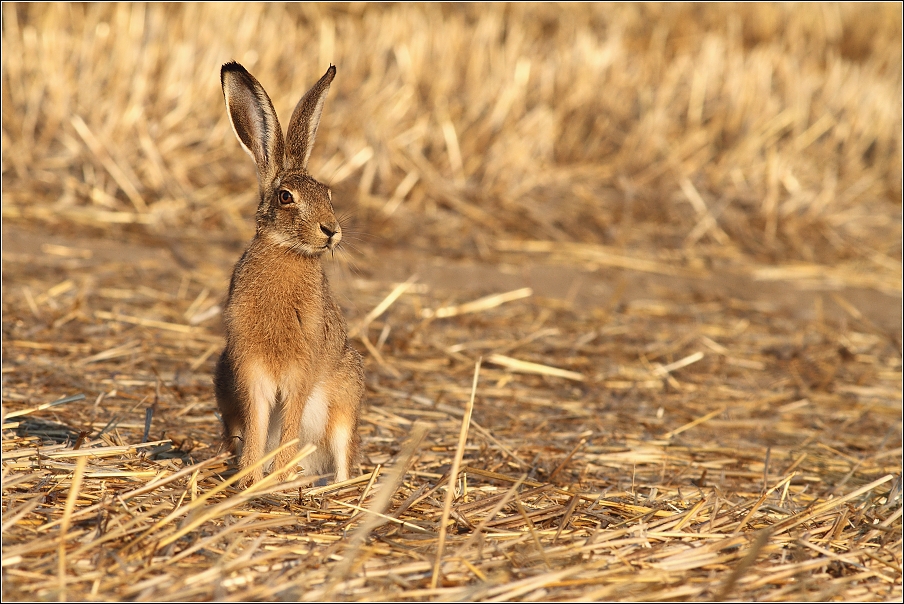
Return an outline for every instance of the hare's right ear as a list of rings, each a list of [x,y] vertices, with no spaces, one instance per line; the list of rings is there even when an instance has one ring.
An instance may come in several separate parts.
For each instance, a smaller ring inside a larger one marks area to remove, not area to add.
[[[275,178],[282,165],[284,157],[284,141],[282,131],[270,98],[257,80],[241,65],[235,62],[228,62],[221,67],[221,82],[226,105],[235,134],[244,148],[254,159],[258,168],[259,183],[262,187]]]
[[[293,167],[306,171],[308,162],[319,125],[325,98],[336,72],[335,66],[331,65],[326,72],[320,79],[302,98],[298,103],[290,119],[287,134],[287,154],[286,161],[287,167]]]

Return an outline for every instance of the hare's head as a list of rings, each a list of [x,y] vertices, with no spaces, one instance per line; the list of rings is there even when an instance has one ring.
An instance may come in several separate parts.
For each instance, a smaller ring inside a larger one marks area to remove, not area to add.
[[[330,190],[307,173],[307,164],[316,135],[325,98],[335,73],[335,67],[331,66],[324,75],[301,99],[293,112],[285,139],[270,99],[260,83],[240,64],[231,61],[221,68],[221,81],[227,109],[236,136],[257,165],[260,195],[260,201],[256,214],[258,235],[308,256],[316,256],[333,249],[341,240],[341,229],[332,208]]]

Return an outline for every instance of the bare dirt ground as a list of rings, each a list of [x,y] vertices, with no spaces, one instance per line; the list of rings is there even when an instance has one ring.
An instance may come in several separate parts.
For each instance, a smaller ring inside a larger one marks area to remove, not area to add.
[[[812,282],[802,285],[784,280],[772,281],[752,279],[748,271],[707,271],[691,277],[611,268],[606,269],[557,262],[548,252],[526,261],[523,256],[499,254],[489,262],[482,258],[450,259],[441,255],[431,256],[401,245],[369,248],[367,256],[354,258],[354,269],[326,260],[328,274],[333,275],[333,288],[343,296],[351,317],[362,312],[353,298],[354,279],[365,279],[385,285],[401,282],[414,275],[431,290],[458,297],[478,296],[530,287],[537,296],[561,301],[569,307],[584,311],[604,305],[630,304],[637,300],[675,295],[709,296],[719,300],[732,300],[772,310],[801,321],[814,319],[818,311],[834,323],[859,318],[850,308],[855,308],[866,321],[893,341],[902,329],[901,297],[872,289],[840,286],[827,280],[820,284],[820,274],[816,273]],[[127,266],[156,256],[161,263],[172,262],[174,274],[184,268],[196,268],[198,264],[216,267],[226,281],[244,242],[239,239],[177,242],[136,237],[120,240],[90,238],[62,230],[55,233],[33,225],[17,224],[3,228],[3,251],[7,258],[28,265],[37,264],[77,270],[86,277],[105,263],[120,261]],[[53,254],[54,246],[86,251],[80,262],[62,254]],[[816,311],[817,298],[824,307]]]
[[[646,561],[643,543],[656,538],[658,513],[689,532],[732,536],[740,526],[772,526],[894,471],[900,461],[900,298],[873,290],[753,280],[749,275],[701,271],[694,276],[667,275],[667,266],[649,266],[648,271],[562,262],[547,254],[494,252],[490,259],[452,259],[395,246],[371,246],[349,266],[327,261],[332,282],[353,327],[399,283],[416,274],[417,282],[365,331],[379,352],[355,342],[367,359],[369,389],[363,423],[365,475],[395,458],[417,421],[431,426],[396,496],[403,508],[448,472],[475,358],[483,357],[469,444],[463,451],[466,481],[455,505],[459,540],[469,535],[468,505],[506,490],[522,475],[534,488],[521,495],[527,513],[495,528],[541,541],[504,540],[503,554],[478,554],[475,586],[448,568],[449,577],[431,592],[416,578],[431,567],[430,545],[420,546],[420,532],[436,523],[422,507],[439,494],[396,516],[412,524],[381,532],[369,549],[371,571],[405,578],[401,586],[377,577],[362,584],[394,598],[450,596],[479,598],[502,594],[534,565],[578,575],[573,584],[554,576],[531,592],[549,597],[643,597],[644,589],[627,575],[636,563],[653,573],[663,596],[698,598],[727,585],[727,574],[710,588],[687,582],[687,575],[708,576],[750,554],[744,547],[685,561],[695,549],[664,550],[662,562]],[[150,237],[140,234],[98,237],[87,231],[7,222],[4,226],[4,399],[14,408],[82,392],[86,400],[34,413],[17,426],[11,452],[66,449],[79,439],[109,447],[163,440],[126,464],[81,505],[100,504],[152,476],[212,458],[220,432],[209,378],[222,341],[217,308],[242,241]],[[100,597],[111,589],[129,598],[273,597],[297,582],[277,587],[262,579],[239,584],[171,577],[165,584],[120,558],[100,544],[85,568],[83,597]],[[884,522],[901,487],[885,483],[803,525],[806,532],[876,542],[879,561],[890,533],[865,533],[845,524],[853,513]],[[268,520],[329,511],[301,531],[312,536],[350,525],[344,504],[362,499],[361,485],[324,499],[263,496],[247,510]],[[620,571],[579,570],[569,547],[620,533],[626,536],[602,547],[628,564]],[[442,319],[418,318],[427,310],[527,287],[533,295],[478,312]],[[27,507],[38,535],[52,530],[54,489],[35,502],[36,485],[9,499],[9,517]],[[862,597],[893,598],[901,583],[885,571],[863,570],[843,560],[831,577],[881,577]],[[569,370],[581,380],[513,372],[490,360],[494,354]],[[778,595],[821,599],[842,593],[813,576]],[[797,528],[770,555],[812,560]],[[745,576],[738,588],[760,589],[785,580],[766,570]],[[184,560],[194,566],[202,555],[226,556],[237,543],[220,534],[225,552],[212,542]],[[6,596],[49,593],[37,583],[24,592],[11,588],[26,579],[10,565]],[[137,554],[152,544],[127,532],[110,542]],[[83,539],[105,533],[90,515],[74,523]],[[359,592],[331,585],[328,571],[312,598]],[[106,564],[132,569],[142,581],[117,584]],[[28,559],[46,549],[27,541],[4,554]],[[295,521],[258,532],[272,548]],[[68,465],[38,461],[46,476],[64,476]],[[307,561],[331,555],[314,541],[305,548]],[[379,563],[378,542],[404,554]],[[161,561],[210,532],[203,530],[196,538],[163,552]],[[242,576],[254,555],[222,576]],[[592,494],[572,507],[567,492]],[[111,471],[91,461],[96,481]]]

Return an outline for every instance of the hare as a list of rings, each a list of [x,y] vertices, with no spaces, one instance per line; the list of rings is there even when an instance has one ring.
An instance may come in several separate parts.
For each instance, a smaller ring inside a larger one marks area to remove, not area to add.
[[[324,252],[335,250],[343,234],[332,207],[330,189],[310,176],[306,168],[319,124],[324,101],[335,74],[334,66],[302,97],[292,114],[285,139],[271,101],[263,87],[242,65],[232,61],[222,66],[221,80],[227,111],[238,140],[256,162],[260,200],[256,213],[256,234],[234,268],[224,309],[225,348],[217,364],[214,377],[216,399],[224,426],[224,442],[235,451],[241,470],[254,465],[268,451],[297,437],[318,447],[303,463],[307,474],[335,473],[336,481],[347,480],[355,468],[359,448],[358,419],[364,392],[363,359],[348,343],[345,320],[332,295],[320,261]],[[274,458],[272,468],[285,467],[298,450],[289,446]],[[264,470],[259,466],[243,480],[243,488],[262,479]]]

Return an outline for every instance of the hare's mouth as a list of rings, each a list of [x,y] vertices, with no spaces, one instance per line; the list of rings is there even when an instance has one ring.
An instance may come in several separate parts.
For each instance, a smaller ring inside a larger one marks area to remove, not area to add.
[[[331,237],[320,247],[320,251],[324,253],[327,252],[332,252],[336,250],[339,246],[341,238],[337,237]]]

